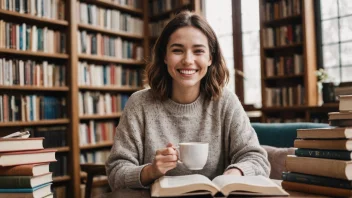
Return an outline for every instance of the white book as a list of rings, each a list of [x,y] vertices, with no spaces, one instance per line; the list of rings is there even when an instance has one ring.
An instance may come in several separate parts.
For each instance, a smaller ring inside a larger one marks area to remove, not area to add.
[[[339,100],[339,111],[343,112],[348,111],[352,111],[352,95],[340,95]]]

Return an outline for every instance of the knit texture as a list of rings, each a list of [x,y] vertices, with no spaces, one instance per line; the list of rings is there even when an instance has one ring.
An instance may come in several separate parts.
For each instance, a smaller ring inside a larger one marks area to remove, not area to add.
[[[248,118],[240,102],[235,94],[225,89],[220,99],[215,101],[206,100],[202,93],[193,103],[187,104],[180,104],[169,99],[165,101],[161,101],[154,98],[150,89],[146,89],[135,93],[129,98],[117,128],[111,153],[106,163],[106,168],[110,186],[114,190],[121,188],[146,188],[141,184],[140,177],[141,171],[146,164],[152,163],[157,150],[164,148],[170,142],[176,145],[182,142],[209,142],[209,152],[207,162],[205,166],[202,170],[189,170],[181,164],[166,173],[166,175],[174,176],[178,175],[201,174],[206,176],[211,179],[222,174],[229,168],[235,167],[240,169],[246,175],[260,175],[269,176],[270,168],[266,152],[259,144],[257,136],[254,130],[251,126]]]

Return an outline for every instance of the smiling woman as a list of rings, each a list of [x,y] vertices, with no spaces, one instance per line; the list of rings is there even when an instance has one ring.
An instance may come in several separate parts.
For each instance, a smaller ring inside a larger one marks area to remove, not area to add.
[[[218,41],[213,30],[205,20],[198,15],[190,12],[182,12],[168,23],[154,46],[152,62],[146,66],[146,81],[150,85],[150,89],[139,91],[133,94],[128,100],[116,131],[115,141],[106,165],[110,185],[113,190],[120,188],[146,188],[157,179],[165,175],[172,176],[194,174],[202,174],[212,179],[221,174],[230,174],[235,176],[248,175],[269,175],[269,164],[265,150],[259,144],[258,139],[240,102],[234,93],[224,88],[229,78],[229,73],[225,64]],[[208,158],[202,170],[190,170],[186,166],[177,163],[178,155],[175,146],[183,142],[203,142],[209,144]]]

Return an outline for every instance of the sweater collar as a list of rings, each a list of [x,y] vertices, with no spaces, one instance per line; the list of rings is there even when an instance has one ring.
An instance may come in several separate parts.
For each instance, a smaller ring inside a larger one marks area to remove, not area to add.
[[[202,105],[204,102],[205,97],[204,94],[201,93],[195,101],[191,103],[187,104],[181,104],[174,101],[170,99],[170,98],[163,102],[165,107],[171,112],[179,114],[183,114],[194,113],[202,111]]]

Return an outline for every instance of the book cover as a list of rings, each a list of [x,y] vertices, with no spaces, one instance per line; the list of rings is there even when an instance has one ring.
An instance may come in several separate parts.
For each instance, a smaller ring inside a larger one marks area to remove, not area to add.
[[[44,163],[42,164],[31,164],[14,166],[0,167],[0,175],[3,176],[34,176],[41,175],[47,173],[49,173],[49,163]]]
[[[43,139],[45,138],[39,137],[37,138],[0,138],[0,153],[5,152],[19,151],[34,150],[43,149]]]
[[[282,175],[282,179],[285,181],[295,182],[323,186],[332,187],[337,188],[352,189],[352,181],[327,177],[312,175],[298,173],[290,172],[283,172]]]
[[[282,182],[282,187],[286,190],[296,191],[301,192],[303,192],[311,194],[317,194],[330,196],[335,197],[348,197],[352,196],[352,191],[348,189],[336,188],[323,186],[315,185],[300,183],[285,181]]]
[[[351,160],[352,158],[352,152],[350,151],[346,151],[328,150],[308,149],[302,149],[300,148],[295,150],[295,155],[297,156],[306,157],[321,158],[334,159],[347,160]]]
[[[0,176],[0,188],[6,189],[17,188],[34,188],[41,185],[52,182],[52,173],[47,173],[42,175],[36,176]]]
[[[293,155],[288,155],[286,159],[286,170],[290,172],[294,172],[306,174],[322,176],[335,178],[339,179],[343,179],[352,180],[352,161],[348,160],[340,160],[328,159],[318,158],[304,157],[300,157]]]
[[[42,150],[26,151],[18,152],[0,153],[0,166],[10,166],[26,164],[50,162],[56,161],[55,156],[56,149],[43,149]]]
[[[350,140],[347,139],[343,140],[340,139],[336,140],[314,140],[300,139],[296,139],[294,142],[294,147],[299,148],[317,149],[328,150],[346,150],[351,151],[352,149],[352,139]]]
[[[336,128],[326,128],[306,129],[298,129],[297,132],[297,138],[302,139],[335,139],[342,138],[347,139],[352,138],[352,128],[346,128],[338,127]]]

